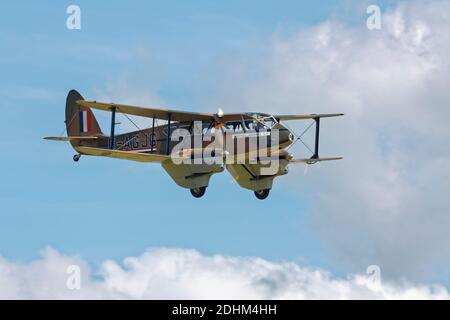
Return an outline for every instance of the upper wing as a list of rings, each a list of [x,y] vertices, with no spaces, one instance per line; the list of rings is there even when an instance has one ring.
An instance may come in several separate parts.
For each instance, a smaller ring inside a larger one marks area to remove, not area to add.
[[[279,121],[294,120],[313,119],[329,117],[334,117],[341,116],[345,115],[342,113],[336,113],[332,114],[316,114],[296,115],[273,115],[275,119],[277,119]]]
[[[127,114],[145,117],[154,118],[165,120],[169,120],[169,116],[172,121],[184,122],[185,121],[210,121],[214,119],[214,115],[210,114],[192,112],[180,111],[166,109],[148,108],[135,106],[101,102],[80,100],[76,103],[82,106],[105,111],[112,111],[113,108],[116,108],[116,111]]]
[[[155,154],[142,153],[130,151],[125,151],[105,149],[100,148],[86,147],[75,147],[76,151],[80,153],[80,154],[98,156],[102,156],[121,159],[130,160],[141,162],[161,162],[165,160],[170,159],[170,156]]]

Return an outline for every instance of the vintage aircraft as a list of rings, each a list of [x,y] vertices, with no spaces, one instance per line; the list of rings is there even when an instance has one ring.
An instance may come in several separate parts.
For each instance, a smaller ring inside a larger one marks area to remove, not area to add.
[[[78,161],[82,155],[100,156],[151,163],[160,163],[176,183],[182,187],[190,189],[192,195],[198,198],[203,196],[213,174],[227,169],[241,187],[252,190],[258,199],[265,199],[268,195],[275,177],[287,174],[289,163],[303,163],[307,165],[322,161],[343,159],[340,157],[321,158],[318,153],[320,118],[340,116],[344,114],[271,115],[260,113],[241,113],[225,114],[220,110],[215,114],[211,114],[142,107],[84,100],[77,91],[71,90],[68,94],[66,102],[65,119],[67,137],[45,137],[49,140],[69,141],[76,151],[73,160]],[[175,163],[172,153],[179,142],[173,140],[171,134],[178,129],[184,129],[193,141],[200,139],[200,144],[191,143],[189,148],[183,148],[180,157],[184,159],[193,159],[197,153],[206,158],[204,152],[213,141],[217,140],[217,134],[224,135],[231,132],[231,140],[222,139],[223,152],[218,152],[216,147],[209,155],[223,159],[231,153],[235,157],[243,156],[239,161],[209,161]],[[313,119],[315,126],[315,145],[312,158],[296,159],[284,149],[302,137],[297,137],[280,121],[298,120]],[[111,126],[109,136],[103,133],[91,109],[103,110],[111,112]],[[123,113],[139,130],[122,134],[115,134],[117,112]],[[131,115],[151,118],[152,126],[142,130],[126,115]],[[276,170],[268,173],[265,169],[268,165],[260,154],[263,148],[266,153],[266,159],[276,159],[277,165]],[[265,144],[253,141],[255,136],[260,138],[264,136],[269,141]],[[215,139],[206,139],[205,136],[211,132],[215,132]],[[154,122],[158,120],[165,122],[162,126]],[[256,154],[251,152],[252,146],[256,148]],[[241,141],[242,148],[237,147]],[[277,139],[273,139],[276,131]]]

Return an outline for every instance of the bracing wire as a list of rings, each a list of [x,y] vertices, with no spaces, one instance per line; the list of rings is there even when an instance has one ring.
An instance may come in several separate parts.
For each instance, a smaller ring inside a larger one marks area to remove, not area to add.
[[[304,134],[315,124],[315,121],[313,121],[304,129],[300,135],[297,135],[288,125],[284,123],[285,126],[293,133],[296,138],[294,142],[286,149],[286,151],[290,149],[297,141],[299,141],[313,154],[314,154],[313,150],[301,139]]]

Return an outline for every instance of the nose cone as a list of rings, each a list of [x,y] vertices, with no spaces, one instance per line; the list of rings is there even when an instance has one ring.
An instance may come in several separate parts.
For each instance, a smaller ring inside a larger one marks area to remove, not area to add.
[[[292,133],[291,133],[287,130],[285,131],[281,131],[280,134],[280,144],[279,142],[280,148],[284,148],[290,145],[293,141],[293,137]]]

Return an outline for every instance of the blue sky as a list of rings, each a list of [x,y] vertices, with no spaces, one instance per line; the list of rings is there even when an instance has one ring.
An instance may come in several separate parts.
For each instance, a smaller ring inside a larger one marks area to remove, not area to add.
[[[187,190],[177,187],[159,165],[150,165],[100,158],[84,158],[76,165],[72,160],[73,151],[68,144],[45,141],[41,137],[60,134],[63,128],[65,95],[72,87],[78,90],[88,99],[98,99],[97,94],[104,91],[106,84],[120,80],[144,94],[155,95],[168,106],[195,111],[214,111],[218,107],[201,104],[202,96],[214,94],[217,76],[209,74],[218,61],[238,56],[242,62],[264,59],[271,37],[276,33],[288,34],[303,26],[311,26],[328,19],[338,19],[346,23],[365,23],[365,7],[360,2],[342,1],[226,1],[168,1],[162,2],[136,1],[131,4],[125,1],[77,1],[82,13],[82,29],[69,31],[66,27],[66,8],[70,1],[5,2],[0,13],[0,91],[3,122],[0,131],[1,160],[0,201],[0,255],[13,260],[26,261],[36,258],[40,250],[49,245],[66,254],[78,254],[94,264],[108,258],[118,259],[139,253],[150,247],[170,247],[195,248],[206,254],[217,253],[231,255],[257,256],[274,260],[290,260],[324,267],[332,271],[341,272],[340,265],[329,259],[327,251],[309,227],[308,206],[314,205],[307,193],[301,195],[290,190],[283,177],[276,181],[270,197],[265,201],[258,201],[251,192],[239,188],[228,173],[213,176],[205,198],[195,200]],[[228,106],[230,111],[240,110],[238,106]],[[391,2],[376,1],[382,6]]]

